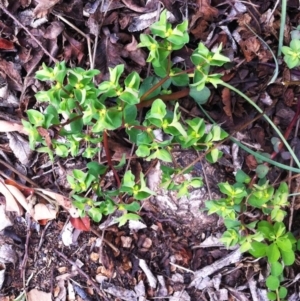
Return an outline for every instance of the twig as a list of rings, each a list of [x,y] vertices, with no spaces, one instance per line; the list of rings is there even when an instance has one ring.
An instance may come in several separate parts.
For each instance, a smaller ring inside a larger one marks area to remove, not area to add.
[[[37,249],[36,252],[40,252],[39,251],[44,241],[45,236],[46,232],[50,225],[51,225],[52,221],[49,221],[44,228],[42,232],[39,244]]]
[[[52,12],[52,13],[75,30],[86,39],[87,43],[88,49],[89,58],[90,66],[93,66],[92,54],[91,47],[91,40],[89,36],[89,35],[86,34],[65,18],[58,13],[54,12]]]
[[[95,230],[92,228],[91,227],[91,232],[92,232],[104,242],[116,253],[120,253],[119,249],[116,247],[110,242],[106,239],[104,237],[104,231],[102,231],[102,234],[100,234]]]
[[[20,177],[24,179],[24,180],[32,185],[37,188],[40,188],[35,182],[28,178],[24,175],[22,174],[16,169],[9,164],[4,161],[0,159],[0,164],[1,164],[8,168],[15,173]],[[4,174],[1,174],[4,176],[5,175],[6,178],[10,178],[8,176]]]
[[[75,268],[76,268],[79,273],[80,274],[88,280],[88,281],[95,290],[100,296],[104,298],[104,300],[109,301],[100,289],[92,279],[83,271],[77,266],[75,262],[69,259],[62,253],[56,250],[54,250],[54,252],[65,260]]]
[[[41,48],[45,54],[46,54],[56,63],[59,61],[53,57],[44,47],[38,39],[18,20],[10,13],[0,1],[0,7],[5,13],[6,14],[15,21],[18,25],[19,26],[28,33],[28,34]]]
[[[29,214],[30,213],[26,213],[27,227],[27,233],[26,237],[25,250],[24,255],[20,268],[20,273],[22,280],[23,278],[24,288],[25,286],[25,270],[28,258],[28,252],[29,242],[31,235],[31,218]]]

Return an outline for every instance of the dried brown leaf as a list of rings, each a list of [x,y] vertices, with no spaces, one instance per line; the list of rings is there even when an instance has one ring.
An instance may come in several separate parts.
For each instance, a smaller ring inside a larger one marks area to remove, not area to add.
[[[22,134],[28,135],[28,132],[25,130],[23,125],[15,122],[6,121],[4,120],[0,120],[0,132],[11,132],[16,131]]]
[[[28,202],[23,193],[15,186],[7,184],[5,184],[7,188],[17,201],[27,212],[29,211],[29,207]]]
[[[63,23],[59,21],[54,21],[47,27],[44,34],[44,38],[49,39],[56,39],[63,31],[65,27]]]
[[[22,215],[24,211],[23,210],[19,203],[16,200],[7,187],[7,186],[1,179],[0,181],[0,192],[5,198],[6,208],[5,206],[6,211],[9,211],[16,212],[17,215],[20,216]]]
[[[131,60],[135,62],[141,66],[145,66],[146,64],[146,54],[142,49],[137,47],[138,44],[136,40],[132,34],[132,42],[128,44],[123,48],[127,51],[128,51],[128,55]]]
[[[223,109],[226,115],[232,120],[232,116],[231,101],[231,93],[229,89],[228,88],[224,88],[222,91],[222,101],[224,105]]]
[[[69,44],[64,46],[64,57],[65,61],[69,61],[71,59],[77,59],[79,64],[80,64],[84,56],[85,52],[85,41],[81,42],[71,37],[65,32],[64,31],[64,36],[67,40],[69,43]]]
[[[257,166],[257,162],[254,156],[253,155],[250,155],[246,156],[246,161],[245,159],[247,167],[251,170],[255,170]]]
[[[62,195],[55,193],[54,192],[39,188],[38,188],[34,190],[37,191],[51,198],[51,199],[56,201],[58,205],[62,207],[66,210],[68,211],[71,216],[71,217],[75,218],[79,217],[79,215],[78,211],[74,206],[70,200]]]
[[[57,214],[57,210],[56,210],[49,204],[45,204],[39,203],[34,206],[32,214],[33,219],[37,221],[42,220],[48,220],[55,219]]]
[[[96,68],[100,70],[101,71],[101,75],[105,75],[108,71],[108,67],[112,68],[119,64],[125,64],[125,61],[121,58],[121,54],[123,47],[121,44],[112,42],[113,39],[110,38],[110,35],[101,38],[101,41],[98,45],[96,54],[95,63]]]
[[[246,61],[249,62],[253,60],[257,55],[260,49],[261,45],[259,41],[256,37],[249,37],[249,38],[243,41],[242,39],[239,43],[244,54]]]
[[[22,91],[22,79],[19,70],[17,70],[17,69],[13,62],[9,62],[1,59],[0,62],[0,70],[4,72],[6,74],[8,83],[11,90]]]
[[[3,51],[15,51],[15,48],[13,42],[12,42],[9,40],[2,38],[0,38],[0,50]]]
[[[52,9],[54,5],[55,5],[61,0],[36,0],[38,1],[38,5],[35,7],[34,11],[34,15],[38,18],[44,17],[49,13],[50,9]]]
[[[41,291],[37,289],[33,289],[27,293],[27,300],[30,301],[35,301],[39,300],[48,301],[52,301],[52,294]]]
[[[8,131],[7,136],[9,139],[9,145],[11,149],[16,157],[22,164],[26,166],[29,162],[30,157],[32,153],[32,150],[30,149],[28,141],[23,138],[23,137],[16,133],[9,133]]]

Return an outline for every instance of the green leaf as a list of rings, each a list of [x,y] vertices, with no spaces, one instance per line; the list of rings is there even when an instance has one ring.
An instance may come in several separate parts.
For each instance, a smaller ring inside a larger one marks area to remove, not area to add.
[[[183,71],[179,68],[173,68],[172,70],[171,68],[170,75],[172,84],[176,86],[188,86],[189,82],[189,78],[187,73],[183,73],[178,75],[175,74],[178,73],[182,72]]]
[[[119,224],[118,226],[120,227],[126,224],[128,220],[139,220],[140,218],[140,216],[136,214],[132,213],[128,213],[126,214],[125,214],[120,217],[115,219],[115,220],[120,223]]]
[[[138,202],[133,202],[129,204],[120,204],[119,206],[119,210],[124,210],[134,212],[138,212],[140,210],[140,206]]]
[[[253,241],[251,245],[251,249],[249,251],[250,254],[256,258],[264,257],[266,254],[266,250],[268,246],[265,244],[261,242],[255,241]]]
[[[285,234],[286,232],[286,227],[284,223],[282,222],[276,222],[273,227],[274,233],[277,236],[275,237],[279,237]]]
[[[139,157],[146,157],[150,155],[150,148],[146,145],[139,145],[136,151],[136,155]]]
[[[259,179],[260,177],[260,179],[265,177],[269,171],[269,167],[263,164],[261,164],[256,167],[256,171],[255,171],[258,177]]]
[[[212,163],[216,163],[222,156],[222,152],[215,148],[211,150],[206,156],[207,157],[205,157],[208,162]]]
[[[124,71],[124,65],[122,64],[120,65],[118,65],[114,68],[109,68],[110,78],[110,82],[115,85],[118,85],[120,77]]]
[[[190,86],[190,88],[189,95],[195,100],[198,105],[202,105],[206,103],[208,100],[211,94],[210,90],[206,87],[205,86],[199,91],[196,86]]]
[[[282,299],[286,297],[288,292],[286,288],[281,286],[279,289],[279,297]]]
[[[272,263],[271,264],[271,275],[276,276],[276,277],[281,275],[283,272],[284,266],[283,268],[282,264],[277,261]]]
[[[131,193],[135,184],[135,178],[131,171],[127,171],[124,175],[123,179],[122,180],[122,184],[120,190],[122,192],[129,192]]]
[[[274,263],[274,262],[278,261],[278,260],[280,257],[280,252],[276,244],[274,243],[273,243],[269,245],[266,250],[266,254],[268,258],[268,260],[270,263]]]
[[[295,255],[294,251],[281,251],[281,254],[283,261],[286,266],[288,266],[292,265],[295,261]]]
[[[273,227],[269,222],[265,221],[260,221],[258,224],[258,231],[260,231],[266,238],[270,238],[272,234],[273,235],[274,234]]]
[[[48,68],[44,62],[42,65],[42,70],[37,71],[35,74],[35,78],[42,81],[46,81],[51,80],[52,82],[55,78],[55,76],[52,68],[49,67]]]
[[[125,86],[132,89],[138,90],[140,85],[140,77],[138,73],[134,71],[127,76],[124,82]]]
[[[267,277],[266,282],[267,287],[271,290],[277,290],[279,287],[280,286],[280,282],[278,278],[272,275],[268,276],[270,277]]]
[[[145,159],[148,161],[149,161],[153,159],[159,159],[165,162],[172,162],[172,157],[170,153],[167,150],[163,149],[158,149],[155,151]]]
[[[60,157],[64,158],[68,156],[68,152],[69,150],[67,146],[60,144],[58,145],[56,145],[55,150],[56,155]]]
[[[75,133],[81,133],[83,128],[83,122],[82,118],[76,118],[74,117],[78,117],[78,115],[76,114],[70,114],[70,119],[74,118],[75,118],[75,120],[70,123],[69,125],[71,129],[71,133],[77,134]]]
[[[241,222],[237,220],[225,219],[224,218],[224,223],[227,229],[233,228],[238,229],[239,229],[240,225],[241,227]]]
[[[127,124],[132,125],[134,122],[137,116],[137,109],[135,105],[126,105],[123,110],[123,113],[124,123],[129,123]]]
[[[87,163],[87,167],[89,171],[88,172],[93,175],[94,175],[95,179],[96,178],[106,173],[107,167],[94,161],[92,162]]]
[[[166,106],[164,102],[160,99],[156,99],[153,103],[151,107],[151,110],[147,112],[146,119],[149,119],[150,122],[155,122],[155,119],[161,122],[166,115],[167,111],[166,110]]]
[[[238,183],[242,183],[249,184],[251,180],[251,178],[242,170],[238,170],[235,176],[235,178]]]
[[[272,301],[277,299],[277,296],[275,292],[267,292],[267,295],[268,299]]]
[[[140,87],[139,93],[139,97],[141,97],[146,93],[155,85],[159,82],[159,78],[153,76],[149,76],[144,79]],[[161,86],[159,86],[144,99],[145,100],[147,100],[156,96],[160,94],[161,90]]]
[[[237,231],[233,229],[228,229],[230,230],[225,231],[220,240],[226,247],[227,248],[232,247],[230,246],[235,246],[238,242],[239,239],[239,235]]]
[[[45,120],[45,116],[40,112],[32,109],[30,109],[26,111],[28,118],[31,124],[32,124],[37,127],[40,126],[42,126]]]
[[[92,220],[96,222],[100,222],[102,218],[102,214],[100,210],[97,208],[91,208],[88,210],[88,214],[92,219]]]

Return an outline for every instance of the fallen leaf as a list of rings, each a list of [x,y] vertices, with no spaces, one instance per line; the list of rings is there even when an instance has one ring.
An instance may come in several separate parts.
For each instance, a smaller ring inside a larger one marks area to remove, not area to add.
[[[56,218],[57,212],[58,211],[53,208],[52,208],[50,204],[45,204],[39,203],[34,206],[32,215],[33,219],[37,221],[42,220],[51,220]]]
[[[90,218],[86,216],[87,217],[80,217],[76,218],[70,217],[70,221],[72,225],[75,229],[78,229],[84,231],[90,231]]]
[[[1,59],[0,62],[0,70],[4,72],[5,73],[7,77],[6,78],[8,82],[9,87],[11,90],[22,91],[22,79],[20,73],[20,72],[15,66],[13,62],[8,62],[5,60]]]
[[[124,48],[127,52],[128,50],[128,55],[131,60],[135,62],[141,66],[145,66],[146,64],[146,59],[147,55],[146,54],[141,48],[137,47],[138,44],[134,36],[132,34],[132,39],[131,43],[127,44]]]
[[[40,301],[38,300],[47,301],[52,301],[52,294],[41,291],[37,289],[33,289],[27,293],[27,301]]]
[[[9,219],[5,212],[5,207],[4,205],[0,203],[0,231],[1,231],[5,228],[11,226],[12,224],[11,220]]]
[[[259,41],[256,37],[249,37],[248,39],[239,41],[239,45],[240,45],[246,60],[248,62],[252,61],[257,55],[261,45]]]
[[[23,193],[16,187],[15,186],[6,184],[6,188],[8,189],[11,194],[20,205],[28,212],[29,212],[29,206],[28,202],[25,197]]]
[[[74,206],[70,200],[62,195],[55,193],[54,192],[39,188],[35,188],[35,191],[39,192],[46,195],[47,196],[56,201],[58,205],[62,207],[69,212],[70,216],[73,218],[78,218],[79,216],[78,210]]]
[[[257,166],[257,162],[254,156],[253,155],[250,155],[246,156],[246,161],[245,159],[247,167],[251,170],[255,170]]]
[[[24,213],[23,209],[20,205],[16,200],[12,194],[7,187],[5,183],[1,180],[0,181],[0,193],[5,197],[5,201],[6,207],[5,205],[5,210],[8,211],[16,212],[17,215],[20,216]]]
[[[34,10],[34,14],[37,18],[41,18],[46,16],[49,12],[51,8],[52,9],[54,5],[58,3],[61,0],[36,0],[38,1],[38,5],[36,6]]]
[[[225,113],[230,119],[232,122],[232,117],[231,100],[231,93],[229,89],[228,88],[224,88],[222,91],[222,101],[224,105],[223,109]]]
[[[30,149],[28,141],[26,140],[20,135],[16,133],[11,133],[7,132],[7,136],[9,140],[9,145],[11,149],[16,157],[22,164],[26,166],[29,164],[29,160],[31,156],[32,152],[32,150]]]
[[[25,130],[23,125],[15,122],[6,121],[4,120],[0,120],[0,132],[14,132],[16,131],[22,134],[28,135],[28,132]]]
[[[68,44],[64,46],[64,58],[67,62],[71,59],[77,59],[78,63],[80,64],[84,56],[85,52],[85,42],[80,42],[75,39],[71,37],[65,32],[63,34],[64,38],[65,37],[69,44]]]
[[[44,34],[44,38],[49,39],[56,39],[63,31],[65,27],[63,23],[59,21],[54,21],[47,27]]]
[[[5,179],[4,181],[6,185],[15,186],[17,189],[23,193],[25,197],[27,197],[34,194],[34,189],[21,184],[11,179]]]
[[[13,42],[12,42],[9,40],[2,38],[0,38],[0,50],[7,51],[16,51],[15,47],[14,46]]]

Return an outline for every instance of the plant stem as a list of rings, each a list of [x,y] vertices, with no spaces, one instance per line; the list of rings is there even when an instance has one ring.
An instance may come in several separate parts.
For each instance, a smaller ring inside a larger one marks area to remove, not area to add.
[[[186,96],[190,95],[189,94],[190,89],[188,88],[182,90],[172,93],[173,94],[168,94],[156,96],[148,100],[141,102],[140,103],[136,105],[138,109],[151,106],[154,100],[158,99],[158,98],[164,101],[170,101],[185,97]]]
[[[285,138],[276,126],[272,121],[263,111],[257,104],[252,101],[249,97],[239,90],[229,84],[224,82],[225,81],[220,81],[219,84],[223,86],[228,88],[238,94],[250,103],[258,112],[262,114],[262,115],[265,119],[271,126],[277,134],[290,153],[298,167],[300,168],[300,163],[296,155],[289,144],[288,143]]]
[[[140,101],[145,101],[145,100],[147,97],[148,96],[159,87],[163,85],[170,77],[171,76],[165,76],[167,77],[163,78],[156,84],[152,87],[146,92],[141,96]]]
[[[281,56],[281,50],[283,45],[284,33],[285,26],[286,20],[287,1],[288,0],[282,0],[281,7],[281,16],[280,29],[279,38],[278,47],[278,51],[277,55],[278,57]]]

